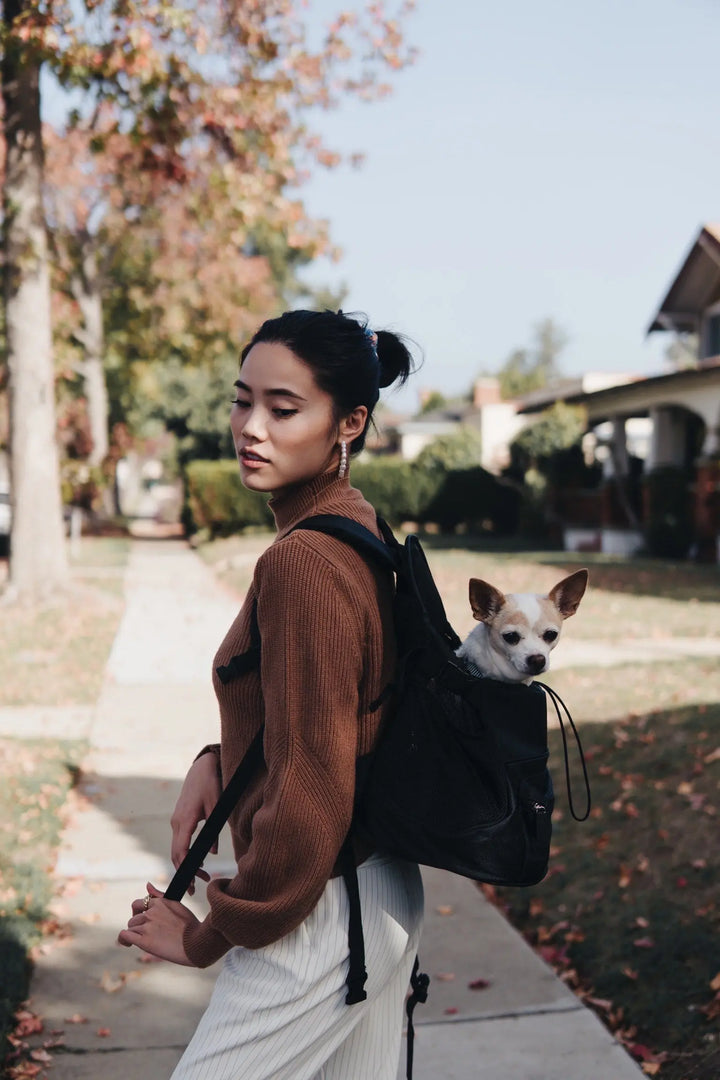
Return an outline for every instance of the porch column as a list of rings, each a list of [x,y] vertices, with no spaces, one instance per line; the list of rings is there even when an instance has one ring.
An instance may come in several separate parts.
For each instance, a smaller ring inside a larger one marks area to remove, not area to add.
[[[661,406],[650,408],[649,413],[652,424],[652,430],[649,453],[645,463],[644,472],[648,473],[659,467],[671,465],[682,465],[684,453],[684,426],[678,411],[670,407]]]
[[[603,492],[603,510],[602,517],[604,528],[637,529],[641,526],[633,506],[627,483],[630,471],[626,437],[625,418],[616,416],[611,419],[611,433],[607,443],[609,453],[603,464],[604,479]]]
[[[720,413],[716,418],[714,424],[708,422],[706,425],[706,431],[700,458],[701,461],[711,461],[720,459]]]

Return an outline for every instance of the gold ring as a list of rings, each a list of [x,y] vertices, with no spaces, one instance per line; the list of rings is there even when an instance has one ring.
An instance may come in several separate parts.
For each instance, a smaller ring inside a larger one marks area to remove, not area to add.
[[[149,894],[144,897],[143,902],[143,911],[147,911],[149,907],[151,897]]]

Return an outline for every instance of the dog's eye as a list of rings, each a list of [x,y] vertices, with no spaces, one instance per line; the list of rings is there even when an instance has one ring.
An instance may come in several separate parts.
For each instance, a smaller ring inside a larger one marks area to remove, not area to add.
[[[556,640],[558,636],[558,632],[554,630],[547,630],[543,635],[543,640],[548,643],[550,643]]]
[[[520,634],[516,632],[507,632],[502,635],[505,642],[510,645],[515,645],[519,643],[520,639]]]

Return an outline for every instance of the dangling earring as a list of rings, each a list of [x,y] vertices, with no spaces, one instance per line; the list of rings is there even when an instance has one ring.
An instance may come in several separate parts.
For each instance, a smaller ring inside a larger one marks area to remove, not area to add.
[[[346,476],[348,465],[348,454],[346,441],[342,440],[340,444],[340,459],[338,473],[338,478],[342,479]]]

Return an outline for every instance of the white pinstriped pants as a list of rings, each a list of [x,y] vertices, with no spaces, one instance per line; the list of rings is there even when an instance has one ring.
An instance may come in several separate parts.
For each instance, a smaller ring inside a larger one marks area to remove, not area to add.
[[[343,877],[330,879],[316,908],[296,930],[269,946],[255,951],[236,947],[227,954],[208,1007],[170,1080],[396,1080],[404,1003],[422,926],[423,892],[418,866],[375,854],[358,868],[358,875],[368,975],[366,1002],[348,1006],[345,1002],[348,949],[348,901]]]

